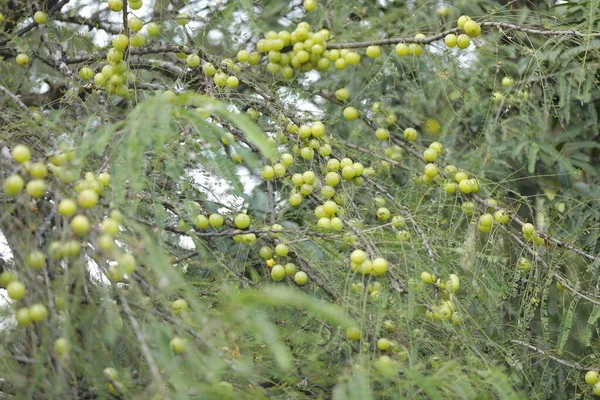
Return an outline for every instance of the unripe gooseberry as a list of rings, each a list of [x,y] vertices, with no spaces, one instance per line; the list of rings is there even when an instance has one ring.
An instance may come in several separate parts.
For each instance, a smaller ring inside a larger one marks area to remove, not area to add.
[[[354,107],[350,106],[347,106],[349,107],[344,108],[343,113],[344,118],[350,121],[353,121],[357,119],[358,117],[358,112]]]
[[[24,145],[18,144],[20,145],[15,146],[11,153],[12,157],[16,162],[21,164],[31,160],[31,153],[28,147]]]

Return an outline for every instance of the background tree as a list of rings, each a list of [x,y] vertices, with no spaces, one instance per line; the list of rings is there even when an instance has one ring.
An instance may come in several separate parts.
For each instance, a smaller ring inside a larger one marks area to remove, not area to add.
[[[600,297],[598,290],[598,48],[598,5],[590,1],[551,2],[470,0],[443,3],[436,1],[190,1],[140,0],[15,2],[0,1],[1,115],[0,153],[0,284],[1,288],[0,398],[295,398],[568,399],[600,395],[598,376]]]

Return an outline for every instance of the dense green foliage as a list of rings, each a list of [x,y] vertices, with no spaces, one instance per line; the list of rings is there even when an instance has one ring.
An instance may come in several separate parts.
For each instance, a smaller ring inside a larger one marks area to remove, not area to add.
[[[459,399],[554,399],[591,398],[600,391],[594,375],[600,354],[599,232],[599,86],[600,9],[596,2],[458,0],[449,5],[434,1],[136,0],[19,2],[0,0],[0,68],[0,234],[0,375],[0,398],[102,398]]]

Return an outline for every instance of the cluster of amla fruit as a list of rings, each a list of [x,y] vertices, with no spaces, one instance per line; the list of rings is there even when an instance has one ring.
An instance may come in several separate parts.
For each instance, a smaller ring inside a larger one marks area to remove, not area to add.
[[[465,33],[455,34],[449,34],[445,36],[444,41],[447,46],[451,48],[456,47],[463,49],[469,47],[472,38],[478,37],[481,33],[481,27],[478,23],[474,21],[467,15],[463,15],[458,19],[457,24],[459,29]]]
[[[298,270],[295,264],[288,262],[284,266],[282,260],[289,255],[289,248],[285,243],[280,243],[276,245],[274,253],[272,248],[268,246],[263,246],[259,251],[259,256],[265,260],[267,267],[271,268],[270,276],[273,280],[278,282],[283,280],[286,277],[293,277],[294,282],[301,287],[306,284],[308,280],[308,275],[304,272]],[[277,261],[273,258],[276,257]]]
[[[237,55],[237,60],[241,62],[247,62],[252,65],[257,64],[264,55],[268,59],[267,70],[273,74],[280,74],[287,79],[293,78],[296,69],[306,73],[311,70],[324,71],[333,66],[338,70],[344,70],[347,66],[359,64],[361,57],[357,52],[346,49],[341,50],[335,49],[327,50],[327,41],[331,34],[326,28],[315,32],[310,31],[311,27],[307,22],[301,22],[293,32],[285,31],[276,32],[271,31],[266,34],[264,39],[258,41],[256,47],[257,52],[250,53],[246,50],[240,50]]]
[[[25,145],[16,145],[12,152],[12,157],[19,165],[18,171],[7,178],[4,183],[4,192],[7,196],[15,198],[21,195],[24,187],[26,195],[35,200],[40,200],[47,192],[47,182],[53,173],[56,183],[67,184],[65,191],[71,191],[72,197],[59,194],[56,186],[54,192],[57,197],[53,199],[57,205],[57,211],[70,229],[71,239],[59,241],[49,241],[46,249],[34,249],[25,258],[27,266],[34,270],[41,270],[49,260],[58,263],[62,261],[69,262],[76,259],[81,254],[81,240],[93,242],[93,247],[107,258],[117,261],[108,267],[107,277],[113,281],[121,281],[125,274],[132,274],[136,267],[136,260],[131,254],[125,253],[116,245],[114,237],[119,233],[122,216],[118,210],[110,210],[109,214],[95,227],[92,212],[100,204],[100,198],[110,183],[110,175],[106,173],[95,175],[91,172],[86,173],[84,179],[77,180],[76,176],[69,172],[69,163],[74,157],[72,151],[49,157],[49,162],[31,162],[31,150]]]
[[[423,283],[435,285],[438,289],[442,299],[439,304],[426,312],[426,317],[438,321],[446,321],[451,320],[453,324],[458,324],[461,320],[460,316],[456,311],[456,305],[454,301],[454,295],[460,288],[460,278],[455,274],[450,274],[448,279],[444,284],[440,279],[436,279],[435,275],[428,272],[421,272],[421,279]],[[414,285],[414,282],[409,282],[409,286]]]
[[[470,176],[465,171],[460,171],[453,165],[447,165],[444,169],[445,174],[452,179],[445,182],[443,186],[444,190],[449,194],[455,193],[457,189],[463,194],[474,194],[478,192],[480,188],[478,179],[468,177]],[[426,153],[424,155],[426,161],[429,161]]]
[[[367,254],[364,250],[356,249],[351,253],[350,258],[350,267],[351,271],[365,275],[380,276],[384,275],[387,271],[388,267],[388,262],[384,258],[378,257],[372,260],[367,257]]]
[[[93,79],[96,85],[105,89],[108,94],[126,97],[130,94],[128,84],[135,82],[136,78],[134,74],[128,70],[128,65],[124,59],[124,55],[128,48],[135,48],[143,46],[146,42],[146,36],[140,32],[145,25],[144,21],[133,15],[127,22],[130,35],[120,34],[114,36],[112,42],[112,47],[107,54],[108,65],[103,66],[101,72],[95,73],[93,69],[87,65],[82,66],[79,70],[79,77],[84,80],[89,80]],[[150,36],[157,36],[160,32],[160,28],[158,24],[152,22],[147,25],[147,31]],[[118,0],[118,6],[111,8],[114,11],[120,11],[123,6],[122,1]],[[130,6],[133,4],[138,4],[130,1]],[[141,0],[138,5],[141,7]]]
[[[526,223],[522,225],[522,231],[523,237],[527,243],[528,242],[533,241],[536,245],[541,246],[545,245],[545,240],[537,233],[533,224],[529,223]]]

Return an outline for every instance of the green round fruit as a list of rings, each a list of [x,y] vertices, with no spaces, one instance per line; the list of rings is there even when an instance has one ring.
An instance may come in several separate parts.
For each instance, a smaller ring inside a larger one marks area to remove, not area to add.
[[[171,305],[171,307],[176,314],[179,314],[188,309],[188,304],[186,300],[184,299],[176,299]]]
[[[77,215],[72,219],[71,224],[72,229],[75,234],[81,236],[85,235],[89,232],[90,228],[90,223],[87,217],[83,215]]]
[[[121,34],[117,34],[113,39],[112,43],[114,48],[118,50],[123,50],[127,48],[129,44],[129,39],[127,35]]]
[[[294,276],[294,279],[295,283],[301,286],[306,284],[308,280],[308,277],[306,273],[302,271],[298,271]]]
[[[70,342],[65,338],[58,338],[55,342],[53,348],[57,355],[62,356],[64,356],[68,354],[70,350]]]
[[[78,200],[78,205],[82,208],[86,209],[93,208],[97,204],[99,200],[99,195],[93,190],[89,189],[85,189],[79,193]]]
[[[344,118],[350,121],[353,121],[357,119],[359,115],[358,114],[358,110],[355,108],[351,106],[347,106],[349,107],[344,108],[343,113]]]
[[[28,64],[29,62],[29,56],[26,54],[21,53],[16,56],[16,63],[21,66],[24,66]]]
[[[385,207],[380,207],[377,211],[376,216],[377,214],[377,218],[383,221],[385,221],[389,219],[391,215],[391,213],[389,209]]]
[[[286,273],[285,269],[282,265],[277,264],[276,266],[275,264],[271,270],[271,278],[276,281],[281,281],[286,275]]]
[[[283,257],[287,256],[289,252],[289,247],[286,245],[282,243],[281,243],[277,245],[275,249],[275,252],[278,256]]]
[[[147,31],[150,36],[156,36],[160,34],[160,25],[154,22],[149,22],[151,23],[147,24]]]
[[[346,333],[348,341],[349,340],[355,341],[361,339],[361,330],[357,327],[348,327]]]
[[[346,88],[340,88],[342,89],[338,89],[335,93],[335,96],[338,100],[343,102],[347,101],[350,95],[349,90]]]
[[[18,145],[16,146],[15,146],[11,153],[12,157],[16,162],[21,164],[31,160],[31,153],[29,148],[27,146],[23,145]]]
[[[179,337],[175,337],[170,341],[169,345],[171,349],[174,353],[179,354],[183,353],[186,349],[187,345],[187,342],[183,339]]]
[[[523,235],[527,236],[531,236],[532,235],[535,233],[535,228],[533,224],[529,223],[525,223],[522,227],[522,231]]]
[[[371,58],[376,58],[380,56],[381,54],[381,49],[379,46],[371,45],[372,46],[368,46],[366,50],[366,55]]]
[[[45,257],[44,253],[38,250],[34,250],[27,255],[26,262],[29,267],[35,269],[39,270],[40,269],[44,266],[45,262]]]
[[[7,293],[9,297],[10,298],[14,300],[18,300],[22,299],[25,295],[26,293],[26,289],[24,285],[24,284],[19,281],[16,280],[9,283],[6,288]]]
[[[12,197],[16,197],[22,190],[25,185],[25,180],[19,175],[15,174],[10,176],[5,180],[4,185],[4,193],[8,196]]]
[[[249,227],[250,223],[250,217],[246,214],[239,214],[235,216],[234,222],[235,226],[240,229],[245,229]]]
[[[31,317],[30,315],[29,308],[24,307],[26,308],[21,308],[16,311],[15,317],[18,325],[24,327],[29,326],[31,323]]]
[[[118,263],[119,268],[123,271],[128,274],[132,274],[135,270],[136,266],[136,261],[134,256],[128,253],[125,253],[119,257],[117,261]]]
[[[415,128],[406,128],[403,133],[404,139],[407,141],[412,142],[417,140],[418,134]]]
[[[354,264],[361,264],[366,260],[367,254],[363,250],[357,249],[351,253],[350,257],[350,261]]]
[[[140,47],[144,45],[146,39],[144,35],[140,33],[136,33],[130,36],[130,43],[132,47]]]
[[[211,226],[215,228],[219,228],[223,226],[224,222],[224,218],[222,215],[212,213],[209,217],[209,222]]]
[[[32,305],[29,309],[29,314],[32,321],[38,323],[43,321],[47,318],[48,314],[48,310],[47,309],[43,304],[39,303]]]
[[[34,15],[34,21],[38,24],[42,25],[47,23],[48,19],[48,15],[45,12],[41,11],[37,11]]]
[[[588,371],[585,376],[585,380],[588,385],[593,385],[597,384],[600,380],[600,377],[597,371]]]

